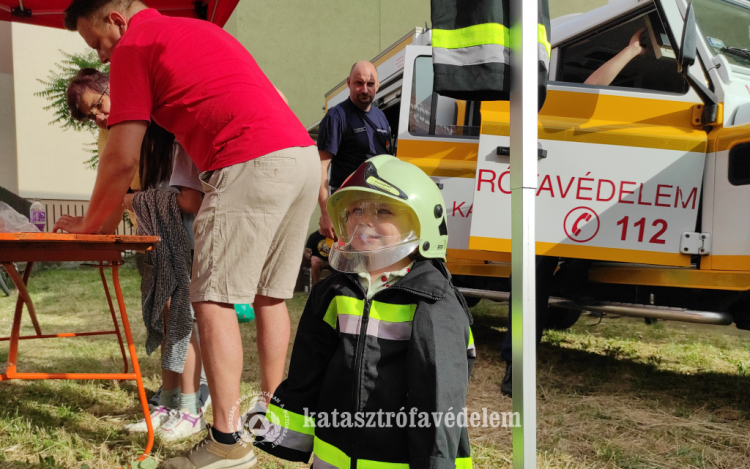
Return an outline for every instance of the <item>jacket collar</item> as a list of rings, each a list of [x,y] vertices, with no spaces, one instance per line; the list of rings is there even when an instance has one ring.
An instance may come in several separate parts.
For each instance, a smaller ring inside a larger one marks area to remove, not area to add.
[[[435,260],[422,260],[415,262],[411,270],[406,276],[399,280],[397,284],[389,288],[399,290],[405,290],[413,294],[433,300],[439,300],[443,298],[448,290],[452,288],[449,280],[450,275],[442,262]],[[360,289],[362,288],[357,278],[356,274],[345,274],[345,276],[355,283]],[[385,290],[377,293],[380,294],[389,290]]]

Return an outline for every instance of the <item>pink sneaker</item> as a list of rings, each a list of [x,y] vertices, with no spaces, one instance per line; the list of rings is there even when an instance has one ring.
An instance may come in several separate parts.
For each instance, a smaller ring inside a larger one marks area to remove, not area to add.
[[[164,440],[171,441],[182,439],[201,432],[206,426],[202,411],[199,415],[190,413],[187,409],[183,408],[179,410],[171,410],[169,414],[169,418],[166,422],[162,424],[159,430],[160,437]]]
[[[151,409],[151,420],[154,431],[155,430],[161,427],[168,419],[170,415],[170,409],[163,406],[159,406]],[[147,433],[147,426],[145,418],[136,423],[130,424],[125,426],[125,430],[129,433]]]

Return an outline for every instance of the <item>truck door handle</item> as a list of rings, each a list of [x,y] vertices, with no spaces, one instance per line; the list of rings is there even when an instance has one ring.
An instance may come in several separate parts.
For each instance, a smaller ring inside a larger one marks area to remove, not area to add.
[[[498,147],[497,148],[497,155],[500,156],[510,156],[510,147],[506,147],[500,146]],[[539,148],[541,149],[538,149],[538,158],[546,158],[547,156],[547,151],[543,149]]]

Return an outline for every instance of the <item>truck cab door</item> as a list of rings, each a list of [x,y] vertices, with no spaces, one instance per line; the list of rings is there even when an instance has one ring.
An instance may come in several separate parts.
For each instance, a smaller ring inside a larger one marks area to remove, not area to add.
[[[449,238],[448,242],[449,256],[456,250],[468,250],[469,232],[472,213],[472,202],[477,151],[479,144],[480,103],[456,100],[433,93],[432,49],[428,46],[409,46],[406,48],[396,157],[418,166],[437,183],[446,203]]]
[[[669,36],[655,5],[636,2],[622,2],[603,7],[560,24],[553,23],[551,77],[546,103],[539,115],[539,171],[537,195],[536,253],[540,255],[676,266],[690,266],[690,256],[680,254],[680,240],[683,232],[695,232],[700,199],[707,145],[706,131],[692,125],[693,106],[702,102],[678,74]],[[511,252],[511,215],[509,165],[509,102],[483,103],[470,242],[470,249]],[[593,73],[620,57],[642,29],[639,42],[644,52],[628,61],[609,84],[583,84]]]

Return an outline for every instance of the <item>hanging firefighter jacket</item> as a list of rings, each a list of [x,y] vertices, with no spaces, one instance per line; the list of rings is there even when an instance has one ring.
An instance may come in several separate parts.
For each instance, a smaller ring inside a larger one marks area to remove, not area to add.
[[[509,100],[510,88],[509,0],[431,0],[433,62],[434,68],[434,92],[455,99],[480,101]],[[550,28],[548,0],[539,0],[538,39],[539,65],[539,109],[545,100],[551,48],[549,36]]]

